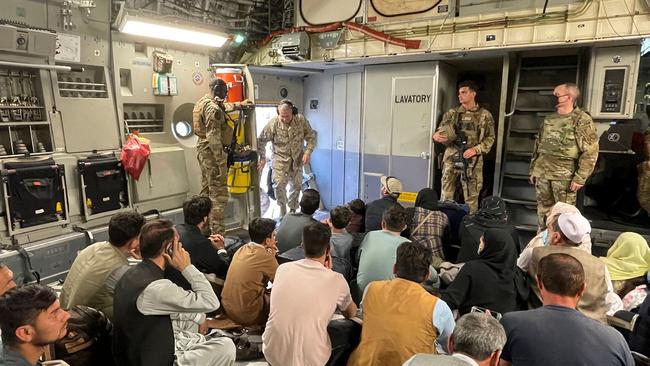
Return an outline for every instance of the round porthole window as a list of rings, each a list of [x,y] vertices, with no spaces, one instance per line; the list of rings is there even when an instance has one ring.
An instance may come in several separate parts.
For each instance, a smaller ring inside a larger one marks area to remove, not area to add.
[[[178,121],[173,125],[174,132],[178,137],[182,138],[186,138],[190,136],[191,136],[193,131],[192,126],[189,122],[185,121]]]

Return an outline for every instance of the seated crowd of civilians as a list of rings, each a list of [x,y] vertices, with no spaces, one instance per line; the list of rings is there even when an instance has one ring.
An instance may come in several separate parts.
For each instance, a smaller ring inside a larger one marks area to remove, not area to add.
[[[477,214],[468,215],[465,206],[450,202],[440,202],[434,189],[421,189],[413,207],[405,209],[398,201],[403,186],[396,177],[381,177],[381,198],[367,204],[358,199],[330,210],[329,218],[320,223],[312,217],[320,205],[320,193],[310,188],[301,193],[300,212],[286,214],[278,226],[274,220],[255,217],[248,226],[250,241],[234,251],[226,249],[226,239],[218,235],[204,236],[212,203],[207,197],[195,196],[183,204],[184,225],[161,219],[149,221],[136,212],[118,213],[111,218],[108,229],[109,241],[89,245],[78,254],[58,296],[47,286],[32,284],[16,287],[11,269],[0,263],[0,327],[2,334],[2,365],[37,365],[50,345],[68,336],[69,315],[68,310],[82,305],[99,310],[110,320],[112,356],[115,365],[233,365],[238,353],[234,340],[221,330],[225,324],[261,334],[263,356],[272,366],[351,365],[634,365],[633,352],[646,353],[650,347],[650,305],[646,278],[650,263],[650,249],[641,234],[622,233],[602,259],[591,255],[590,224],[574,206],[558,202],[548,216],[546,226],[526,246],[520,245],[515,227],[509,223],[505,202],[497,197],[485,197]],[[640,313],[638,331],[625,335],[607,324],[608,317],[622,310]],[[363,323],[356,337],[336,338],[331,328],[336,317]],[[212,285],[206,274],[222,279],[219,286]]]

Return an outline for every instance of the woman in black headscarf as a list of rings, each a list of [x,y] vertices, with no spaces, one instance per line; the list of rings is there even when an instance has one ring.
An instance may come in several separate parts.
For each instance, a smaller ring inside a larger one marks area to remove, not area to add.
[[[511,236],[515,252],[518,255],[520,251],[518,234],[516,229],[513,225],[509,223],[507,213],[505,201],[498,197],[493,196],[482,199],[479,211],[474,215],[465,217],[460,228],[460,238],[461,246],[456,263],[463,263],[478,258],[477,252],[479,244],[479,240],[483,233],[489,229],[495,229]]]
[[[432,250],[434,259],[433,264],[435,267],[444,260],[443,247],[443,239],[449,227],[449,221],[446,215],[438,209],[438,196],[434,189],[428,188],[424,188],[418,192],[414,209],[407,209],[408,227],[410,234],[410,239],[414,242],[418,242]]]
[[[489,229],[479,238],[478,259],[470,261],[464,264],[454,281],[446,289],[442,290],[440,298],[446,302],[452,310],[457,308],[460,315],[470,312],[473,305],[502,313],[517,310],[515,281],[514,274],[517,256],[514,248],[514,244],[511,236],[503,231],[496,229]]]

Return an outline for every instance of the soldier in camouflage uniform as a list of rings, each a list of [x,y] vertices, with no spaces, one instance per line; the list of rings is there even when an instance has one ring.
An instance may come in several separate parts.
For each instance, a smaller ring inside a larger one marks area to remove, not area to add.
[[[637,197],[642,208],[650,215],[650,128],[645,131],[644,150],[644,155],[645,161],[644,161],[638,165],[638,184]]]
[[[585,112],[574,105],[581,92],[575,84],[561,84],[554,89],[554,95],[557,99],[556,112],[547,116],[541,126],[535,143],[529,171],[530,181],[536,188],[538,222],[539,228],[545,227],[545,217],[553,205],[557,202],[564,202],[572,205],[576,205],[576,193],[584,184],[593,171],[598,155],[598,139],[592,118]]]
[[[461,105],[445,113],[437,130],[432,137],[434,141],[445,144],[446,148],[443,158],[442,191],[441,200],[453,200],[459,178],[464,172],[462,159],[466,159],[467,163],[466,179],[461,181],[465,202],[470,206],[470,213],[475,213],[478,209],[478,201],[483,182],[483,156],[490,152],[495,139],[494,122],[492,115],[489,111],[479,106],[475,101],[477,88],[473,82],[467,81],[459,84],[458,97]],[[464,135],[466,143],[464,151],[460,151],[459,141]]]
[[[225,210],[229,197],[227,182],[228,171],[227,166],[227,155],[223,146],[228,146],[232,137],[233,129],[226,123],[224,110],[230,111],[243,104],[237,103],[223,103],[227,95],[228,85],[221,79],[214,79],[209,83],[210,93],[203,96],[195,105],[193,111],[193,133],[198,136],[197,151],[197,157],[201,171],[201,195],[207,196],[211,199],[213,206],[209,217],[211,234],[218,234],[223,235],[225,231],[224,221],[225,215]],[[252,104],[248,101],[244,101],[245,105]]]
[[[261,171],[265,163],[264,153],[267,142],[271,142],[273,154],[272,169],[272,179],[276,197],[282,216],[286,214],[286,203],[292,212],[298,208],[298,198],[302,183],[303,165],[310,163],[310,156],[315,147],[316,140],[315,134],[306,118],[298,113],[293,104],[287,100],[283,100],[278,107],[278,116],[271,119],[258,138],[258,152],[260,156],[258,166]],[[288,202],[286,188],[290,183],[290,192]]]

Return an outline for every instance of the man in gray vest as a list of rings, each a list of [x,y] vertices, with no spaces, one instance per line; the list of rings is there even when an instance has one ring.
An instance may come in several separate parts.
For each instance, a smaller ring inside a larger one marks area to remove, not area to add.
[[[556,113],[546,116],[538,134],[534,147],[529,170],[530,183],[535,185],[536,191],[538,222],[539,228],[543,228],[545,221],[545,217],[556,202],[563,202],[576,206],[576,192],[585,185],[586,181],[593,171],[598,155],[598,139],[592,118],[585,112],[576,106],[576,101],[581,92],[575,84],[567,83],[556,86],[553,94],[557,100]]]
[[[506,335],[503,326],[492,316],[485,313],[474,312],[466,314],[457,321],[453,332],[448,341],[448,348],[450,355],[417,354],[405,362],[402,366],[498,366],[501,352],[506,342]]]
[[[540,261],[545,257],[553,253],[563,253],[568,254],[577,259],[584,269],[586,287],[578,303],[577,308],[582,314],[606,324],[606,314],[609,309],[607,302],[608,293],[613,292],[613,290],[605,264],[592,255],[582,250],[577,249],[583,237],[592,230],[589,223],[580,213],[566,213],[560,215],[547,226],[548,233],[545,245],[534,249],[528,271],[532,289],[530,303],[532,307],[540,307],[542,299],[541,291],[534,279],[538,274]]]

